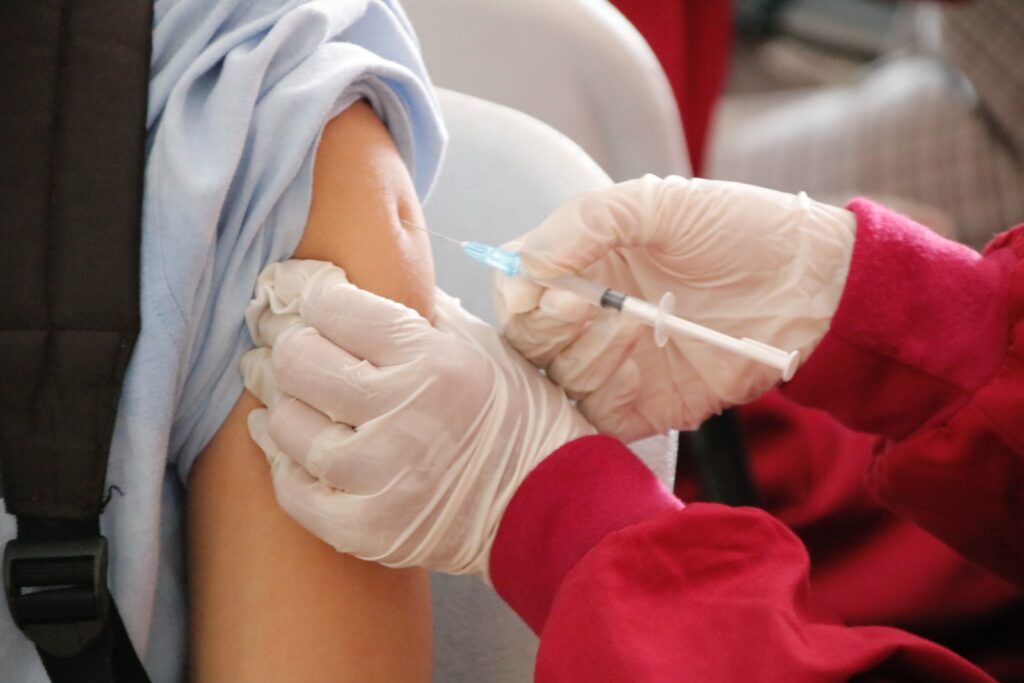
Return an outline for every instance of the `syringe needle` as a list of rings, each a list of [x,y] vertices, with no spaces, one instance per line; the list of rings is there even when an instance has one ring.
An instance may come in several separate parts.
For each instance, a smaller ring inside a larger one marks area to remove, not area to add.
[[[463,243],[456,239],[429,229],[425,227],[403,219],[400,221],[407,226],[424,231],[434,236],[438,237],[461,247]]]

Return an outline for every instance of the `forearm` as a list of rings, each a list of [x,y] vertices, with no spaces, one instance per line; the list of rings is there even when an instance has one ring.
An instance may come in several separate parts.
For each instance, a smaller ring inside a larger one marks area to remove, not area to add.
[[[245,393],[192,471],[189,492],[189,563],[192,681],[428,680],[430,676],[431,626],[427,577],[419,570],[392,570],[338,553],[305,531],[277,506],[265,457],[248,435],[245,416],[259,404]],[[421,220],[414,192],[386,130],[367,105],[356,104],[327,125],[316,158],[312,201],[305,233],[294,256],[333,261],[344,268],[352,282],[429,314],[432,306],[433,276],[425,234],[405,229],[400,219]]]
[[[1024,549],[1017,541],[1024,533],[1024,393],[1024,226],[999,237],[982,255],[933,235],[898,216],[864,202],[852,205],[859,217],[857,242],[847,286],[828,334],[783,393],[799,402],[827,410],[853,428],[882,435],[891,440],[879,445],[868,481],[887,506],[936,535],[969,558],[1020,584],[1024,584]]]
[[[695,503],[684,510],[625,446],[606,437],[587,437],[574,441],[542,462],[525,480],[506,511],[491,556],[491,575],[496,589],[541,637],[536,676],[537,681],[698,679],[703,681],[845,679],[871,672],[885,675],[887,680],[985,681],[989,678],[961,658],[939,646],[897,629],[878,627],[846,627],[813,601],[808,586],[808,557],[798,539],[779,522],[760,510]]]
[[[368,105],[359,102],[326,126],[317,156],[312,199],[305,233],[293,256],[298,259],[315,259],[332,261],[344,269],[349,280],[364,289],[407,305],[432,319],[434,275],[428,233],[409,226],[424,224],[420,206],[407,173],[383,125]]]

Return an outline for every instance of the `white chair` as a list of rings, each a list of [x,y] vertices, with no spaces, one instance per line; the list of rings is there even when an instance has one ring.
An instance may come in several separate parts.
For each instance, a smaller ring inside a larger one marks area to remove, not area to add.
[[[521,112],[467,95],[439,89],[439,94],[446,123],[451,136],[440,178],[424,207],[430,228],[461,240],[468,239],[498,245],[515,238],[535,226],[566,200],[586,190],[611,184],[608,175],[576,144],[549,126]],[[477,316],[494,323],[490,285],[491,273],[486,267],[471,260],[456,246],[446,241],[433,240],[438,285],[462,299],[463,305]]]
[[[566,200],[582,191],[610,184],[610,179],[584,151],[559,132],[523,113],[465,95],[441,90],[439,96],[451,139],[439,181],[424,206],[429,227],[454,237],[500,245],[529,229]],[[537,639],[495,593],[476,578],[435,575],[432,580],[435,623],[435,680],[447,683],[471,682],[516,683],[532,680]],[[495,322],[491,300],[491,270],[467,258],[456,246],[435,239],[433,249],[438,285],[461,300],[465,308],[487,321]],[[660,436],[630,445],[670,488],[675,467],[675,444],[669,436]]]
[[[661,175],[690,173],[679,115],[669,83],[654,54],[635,28],[606,0],[402,0],[421,42],[425,60],[435,84],[511,107],[542,120],[573,139],[617,182],[649,173]]]

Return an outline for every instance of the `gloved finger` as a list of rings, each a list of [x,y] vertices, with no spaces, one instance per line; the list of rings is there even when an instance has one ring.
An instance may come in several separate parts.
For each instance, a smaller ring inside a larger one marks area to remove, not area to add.
[[[539,309],[533,310],[513,317],[505,324],[502,333],[518,352],[539,368],[545,368],[550,364],[557,354],[574,341],[586,327],[587,320],[569,323],[548,315]]]
[[[250,412],[247,418],[247,425],[250,436],[264,454],[267,460],[271,465],[278,460],[288,458],[271,436],[269,430],[269,417],[267,409],[257,409]]]
[[[269,346],[275,345],[282,334],[293,327],[303,325],[302,321],[297,312],[278,313],[267,307],[253,319],[252,327],[256,331],[251,335],[258,344]]]
[[[511,278],[496,270],[493,279],[495,308],[499,322],[504,324],[514,315],[524,313],[536,308],[544,308],[552,314],[568,321],[578,319],[590,305],[570,292],[549,288],[528,277],[516,276]],[[509,251],[520,251],[522,243],[515,241],[503,245],[502,249]]]
[[[252,393],[265,405],[271,405],[278,390],[274,377],[271,359],[271,349],[266,347],[257,347],[244,354],[240,362],[244,386]]]
[[[396,552],[401,546],[411,520],[415,520],[414,512],[386,502],[386,496],[355,494],[317,478],[285,456],[272,464],[271,475],[277,501],[282,509],[308,531],[329,544],[337,551],[393,567],[411,566],[412,562],[406,561]]]
[[[348,426],[329,421],[325,415],[296,399],[289,398],[281,401],[269,410],[269,434],[285,454],[314,476],[335,487],[357,495],[371,495],[385,487],[391,479],[395,464],[392,454],[397,450],[396,446],[404,441],[401,435],[376,434],[376,447],[366,439],[360,438],[355,430]]]
[[[662,237],[663,228],[658,223],[658,205],[665,181],[651,174],[642,178],[583,193],[563,205],[537,227],[522,237],[521,259],[524,270],[535,278],[549,278],[580,272],[604,257],[613,249],[648,246]],[[688,182],[683,179],[671,178],[673,182]]]
[[[530,278],[522,277],[509,277],[497,271],[493,279],[493,301],[497,319],[504,325],[511,317],[537,308],[541,297],[547,289]]]
[[[530,278],[516,276],[510,277],[499,271],[495,271],[493,277],[493,301],[498,321],[503,324],[512,316],[529,311],[536,308],[545,288]],[[519,252],[523,244],[517,240],[501,245],[501,249],[511,252]]]
[[[640,393],[640,382],[641,378],[638,366],[632,359],[626,359],[607,380],[607,381],[579,402],[577,406],[581,413],[601,432],[612,435],[626,442],[631,441],[658,433],[638,408],[637,403]]]
[[[276,343],[278,335],[292,325],[299,323],[299,303],[303,289],[311,283],[323,282],[326,278],[336,282],[347,282],[346,274],[341,268],[329,262],[309,260],[289,260],[284,262],[269,264],[258,276],[253,298],[245,312],[246,321],[253,339],[257,345],[272,346]]]
[[[576,323],[590,320],[597,316],[600,310],[597,306],[592,305],[576,294],[571,292],[555,288],[546,288],[539,300],[537,309],[543,314],[567,323]]]
[[[317,329],[322,336],[357,358],[366,360],[378,367],[402,364],[428,352],[437,335],[431,324],[414,310],[346,283],[328,279],[309,287],[300,305],[300,314],[309,325]]]
[[[357,427],[389,411],[408,396],[408,386],[395,381],[395,369],[403,367],[378,369],[368,362],[357,358],[344,349],[327,340],[313,327],[304,327],[282,336],[272,351],[272,364],[274,377],[279,390],[297,398],[324,414],[332,421]]]
[[[494,277],[494,302],[499,322],[504,323],[514,316],[539,308],[551,315],[566,321],[575,321],[592,314],[594,307],[575,294],[561,289],[547,287],[528,277],[509,277],[497,272]]]
[[[547,374],[556,383],[563,387],[571,398],[580,398],[588,395],[604,384],[632,354],[640,337],[646,330],[639,322],[616,313],[605,311],[554,357],[547,367]]]
[[[288,458],[283,458],[272,463],[271,476],[277,502],[282,509],[308,531],[329,544],[337,551],[362,556],[366,544],[358,541],[369,534],[362,531],[364,522],[360,517],[360,506],[352,504],[357,498],[315,477],[304,468]]]
[[[434,329],[444,332],[449,331],[459,332],[462,337],[471,336],[480,331],[492,331],[493,327],[463,308],[459,299],[438,288],[435,288],[433,325]]]
[[[599,314],[601,310],[571,292],[545,287],[535,308],[509,317],[504,326],[503,333],[519,352],[540,367],[544,367],[583,330],[587,323]]]

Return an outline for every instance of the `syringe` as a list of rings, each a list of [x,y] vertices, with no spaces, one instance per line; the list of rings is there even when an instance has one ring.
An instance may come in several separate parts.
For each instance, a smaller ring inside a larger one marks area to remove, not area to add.
[[[675,297],[671,292],[665,292],[657,305],[576,276],[569,275],[550,279],[531,278],[543,286],[570,291],[593,305],[619,311],[652,327],[656,344],[660,347],[666,345],[670,332],[689,336],[778,369],[784,381],[791,380],[799,364],[799,351],[788,352],[749,338],[735,338],[674,315]],[[478,242],[457,240],[414,224],[408,224],[459,245],[468,256],[509,276],[531,277],[522,270],[520,254]]]

